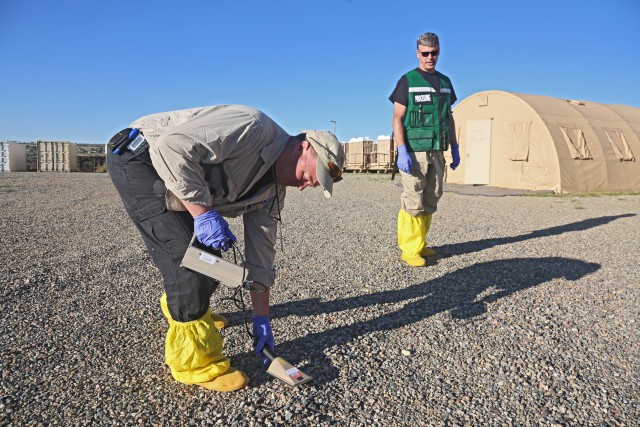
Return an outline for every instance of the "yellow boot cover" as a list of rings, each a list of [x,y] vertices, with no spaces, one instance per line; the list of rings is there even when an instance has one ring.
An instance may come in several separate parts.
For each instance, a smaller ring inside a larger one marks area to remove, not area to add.
[[[196,384],[210,390],[225,392],[235,391],[243,388],[249,383],[249,379],[243,371],[233,368],[229,368],[229,370],[211,381]]]
[[[228,322],[224,316],[218,314],[212,313],[211,314],[215,327],[220,330],[227,326]],[[169,321],[173,320],[168,309],[166,293],[164,293],[161,298],[160,302],[163,313]]]
[[[218,330],[220,330],[227,326],[228,323],[227,319],[223,316],[218,314],[212,313],[211,314],[214,325]]]
[[[426,246],[428,246],[428,245],[426,237],[429,231],[432,219],[432,214],[428,214],[427,216],[425,213],[425,248],[421,251],[420,256],[425,257],[430,257],[435,255],[437,253],[432,249]]]
[[[168,315],[169,325],[165,342],[165,363],[170,367],[172,375],[176,381],[188,384],[208,382],[220,376],[228,371],[230,366],[230,359],[222,355],[222,339],[218,330],[214,325],[210,310],[199,320],[187,322],[176,322]],[[165,296],[161,300],[161,305],[165,315],[169,314]]]
[[[425,246],[425,240],[426,230],[425,232],[426,220],[423,212],[414,217],[401,208],[398,215],[398,244],[402,252],[401,259],[411,266],[419,267],[426,265],[426,261],[421,257],[421,253]]]

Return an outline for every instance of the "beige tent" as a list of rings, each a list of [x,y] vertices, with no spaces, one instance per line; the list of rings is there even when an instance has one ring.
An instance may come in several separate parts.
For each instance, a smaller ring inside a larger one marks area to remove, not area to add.
[[[477,93],[466,98],[453,109],[460,149],[461,165],[454,171],[448,170],[447,183],[484,184],[498,187],[529,190],[552,190],[556,192],[617,191],[640,191],[640,108],[621,105],[606,105],[587,101],[565,100],[544,96],[528,95],[492,90]]]

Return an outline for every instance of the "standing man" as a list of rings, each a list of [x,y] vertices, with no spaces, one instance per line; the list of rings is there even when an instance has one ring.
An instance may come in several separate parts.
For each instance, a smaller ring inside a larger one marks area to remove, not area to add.
[[[155,114],[143,117],[112,138],[108,150],[108,171],[127,212],[143,238],[155,265],[162,273],[165,292],[161,299],[161,306],[169,324],[165,345],[165,358],[175,380],[187,384],[197,384],[216,391],[233,391],[244,387],[249,381],[243,372],[230,367],[230,359],[223,355],[220,329],[227,324],[223,317],[212,313],[209,307],[210,298],[219,283],[215,280],[179,266],[194,233],[200,243],[213,249],[218,255],[229,248],[236,238],[224,217],[243,217],[244,231],[246,280],[252,284],[250,293],[253,312],[253,334],[257,343],[255,350],[261,360],[266,361],[262,351],[265,345],[273,350],[274,339],[270,324],[269,293],[275,279],[274,263],[277,225],[283,205],[286,185],[303,188],[323,186],[325,197],[331,197],[333,183],[340,181],[344,155],[341,145],[332,133],[325,131],[312,131],[292,137],[265,114],[250,107],[234,105],[220,105]],[[136,150],[132,140],[138,129],[145,140]]]
[[[437,204],[442,194],[445,169],[444,153],[450,145],[453,161],[450,166],[453,170],[459,165],[460,159],[451,107],[456,100],[456,96],[449,78],[435,69],[440,53],[439,37],[433,33],[424,33],[418,38],[416,55],[419,63],[417,68],[410,71],[401,77],[389,99],[394,105],[392,127],[398,156],[397,164],[402,176],[403,190],[398,218],[398,244],[402,252],[401,259],[411,266],[419,267],[426,265],[425,257],[434,256],[436,251],[427,247],[426,236],[429,230],[433,214],[437,209]]]

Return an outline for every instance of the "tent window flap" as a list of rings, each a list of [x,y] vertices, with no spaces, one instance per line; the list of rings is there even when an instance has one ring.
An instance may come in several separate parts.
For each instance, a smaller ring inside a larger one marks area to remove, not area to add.
[[[632,152],[626,140],[622,131],[615,129],[603,129],[613,150],[617,159],[621,161],[635,161],[635,157]]]
[[[560,126],[563,135],[573,159],[579,159],[583,160],[588,159],[592,159],[583,131],[580,128],[572,126]]]

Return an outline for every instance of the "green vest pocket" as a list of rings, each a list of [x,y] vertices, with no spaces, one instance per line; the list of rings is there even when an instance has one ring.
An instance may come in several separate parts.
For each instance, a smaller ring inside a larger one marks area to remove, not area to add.
[[[425,129],[407,129],[407,136],[409,148],[409,151],[419,152],[424,151],[429,151],[433,149],[435,134],[433,130]]]

